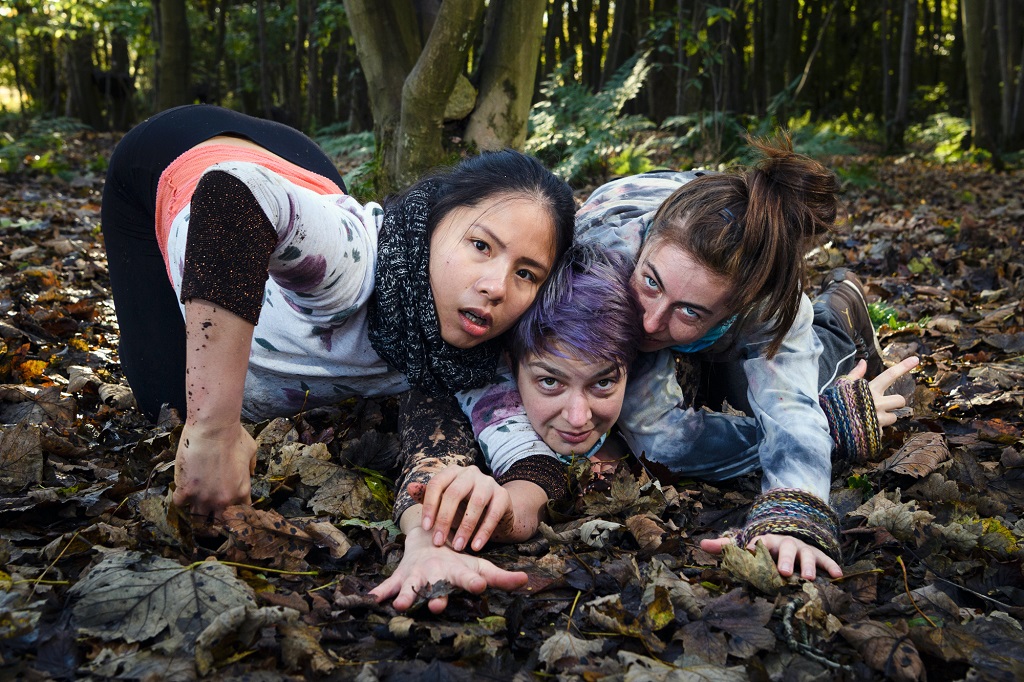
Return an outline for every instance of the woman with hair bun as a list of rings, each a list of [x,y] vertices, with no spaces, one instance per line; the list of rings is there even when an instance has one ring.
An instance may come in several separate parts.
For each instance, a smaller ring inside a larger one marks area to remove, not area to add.
[[[833,576],[841,576],[837,517],[828,504],[833,459],[869,458],[879,448],[880,428],[896,421],[893,411],[904,406],[904,397],[883,395],[888,386],[918,363],[913,357],[885,370],[859,280],[844,268],[830,273],[813,305],[803,292],[807,282],[805,255],[831,232],[840,209],[836,176],[818,162],[794,153],[788,135],[774,141],[750,141],[763,158],[752,166],[723,173],[658,171],[620,179],[598,188],[576,214],[576,240],[622,254],[634,265],[630,282],[644,310],[640,355],[632,367],[618,427],[632,451],[681,475],[715,481],[732,478],[760,468],[764,473],[762,489],[743,528],[732,536],[702,542],[703,549],[718,553],[727,541],[750,547],[760,538],[775,557],[781,574],[789,576],[799,564],[802,577],[813,579],[819,566]],[[461,393],[460,399],[496,477],[518,468],[546,466],[556,471],[565,464],[525,425],[530,423],[508,382]],[[676,358],[680,352],[700,377],[678,383]],[[734,409],[717,412],[697,408],[693,395],[702,388],[706,407],[721,409],[725,400]],[[437,510],[431,505],[423,508],[424,528],[430,528]],[[446,536],[452,520],[444,517],[434,538]],[[463,526],[458,527],[455,543],[474,534]],[[488,539],[477,532],[472,547]]]

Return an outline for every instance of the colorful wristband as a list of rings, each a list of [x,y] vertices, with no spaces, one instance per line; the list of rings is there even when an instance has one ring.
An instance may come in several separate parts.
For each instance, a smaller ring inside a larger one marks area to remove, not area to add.
[[[819,402],[827,418],[839,462],[845,464],[858,463],[873,460],[881,451],[881,432],[877,417],[876,409],[868,382],[863,379],[840,378],[819,396]]]
[[[798,538],[818,548],[838,562],[842,557],[838,537],[839,519],[827,502],[808,492],[796,489],[773,489],[757,497],[749,512],[745,526],[736,538],[741,546],[745,546],[757,536],[768,534],[788,535]]]

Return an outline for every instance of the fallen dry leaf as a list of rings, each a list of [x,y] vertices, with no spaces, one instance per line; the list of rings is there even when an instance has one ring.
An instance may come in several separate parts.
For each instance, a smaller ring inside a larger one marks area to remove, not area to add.
[[[167,653],[181,649],[192,651],[196,638],[222,613],[236,606],[255,606],[252,590],[235,576],[234,570],[215,561],[201,562],[197,565],[183,566],[173,560],[137,552],[113,552],[91,569],[71,588],[70,593],[75,599],[73,613],[80,632],[107,640],[119,639],[129,643],[153,640],[155,649]]]
[[[7,493],[19,491],[32,484],[42,482],[44,459],[41,444],[41,439],[39,427],[26,422],[22,422],[0,433],[0,491]]]
[[[878,464],[877,470],[881,472],[890,472],[920,478],[932,473],[941,463],[947,461],[951,456],[942,434],[930,432],[924,432],[912,435],[896,453]]]
[[[905,621],[900,623],[905,627],[902,631],[884,623],[873,621],[863,621],[843,627],[839,632],[843,637],[857,648],[868,665],[893,679],[903,682],[915,682],[926,679],[925,669],[917,650],[907,633]]]
[[[764,593],[773,595],[778,593],[786,584],[786,580],[779,574],[776,564],[766,546],[759,540],[756,544],[754,553],[730,543],[723,546],[722,567],[739,579],[749,583],[754,587]]]
[[[539,659],[545,666],[548,671],[557,671],[563,669],[569,664],[573,664],[598,652],[603,648],[603,642],[598,639],[584,639],[576,637],[564,630],[558,630],[544,641],[539,650]]]

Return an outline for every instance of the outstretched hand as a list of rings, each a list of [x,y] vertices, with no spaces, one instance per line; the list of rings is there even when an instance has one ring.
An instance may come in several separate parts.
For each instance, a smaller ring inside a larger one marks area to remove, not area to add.
[[[227,506],[250,503],[251,476],[256,466],[256,444],[252,436],[236,421],[232,426],[216,429],[186,424],[180,436],[176,454],[175,469],[175,488],[172,502],[183,509],[187,507],[194,516],[218,516]]]
[[[369,593],[380,602],[394,597],[393,605],[396,610],[405,611],[416,603],[421,592],[437,581],[446,581],[453,586],[474,594],[479,594],[489,587],[505,590],[514,590],[526,584],[528,578],[527,573],[507,571],[484,559],[456,551],[446,545],[439,547],[432,543],[430,533],[419,526],[419,505],[408,509],[403,516],[403,527],[407,532],[404,553],[398,567],[392,575]],[[448,605],[448,596],[439,596],[429,600],[428,607],[433,614],[441,613]]]
[[[746,549],[753,550],[759,539],[775,559],[780,574],[785,577],[793,575],[795,566],[799,564],[801,577],[807,580],[815,580],[818,566],[825,570],[833,578],[840,578],[843,574],[840,566],[821,550],[795,537],[782,535],[768,534],[754,537],[747,545]],[[723,537],[702,540],[700,545],[703,550],[712,554],[721,554],[724,546],[735,542],[733,538]]]
[[[921,362],[917,356],[911,356],[882,372],[868,383],[876,409],[880,429],[893,424],[899,419],[895,412],[906,406],[906,398],[900,394],[889,395],[885,393],[898,379],[909,372]],[[862,359],[849,374],[849,378],[858,379],[864,378],[866,371],[866,362]]]

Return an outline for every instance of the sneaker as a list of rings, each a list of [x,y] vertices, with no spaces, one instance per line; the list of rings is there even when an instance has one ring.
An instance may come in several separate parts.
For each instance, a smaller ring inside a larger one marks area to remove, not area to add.
[[[871,380],[885,369],[878,338],[871,320],[864,294],[864,287],[855,274],[845,268],[837,268],[828,274],[823,281],[816,300],[821,302],[832,311],[836,319],[856,345],[856,360],[864,359],[867,363],[866,379]]]

